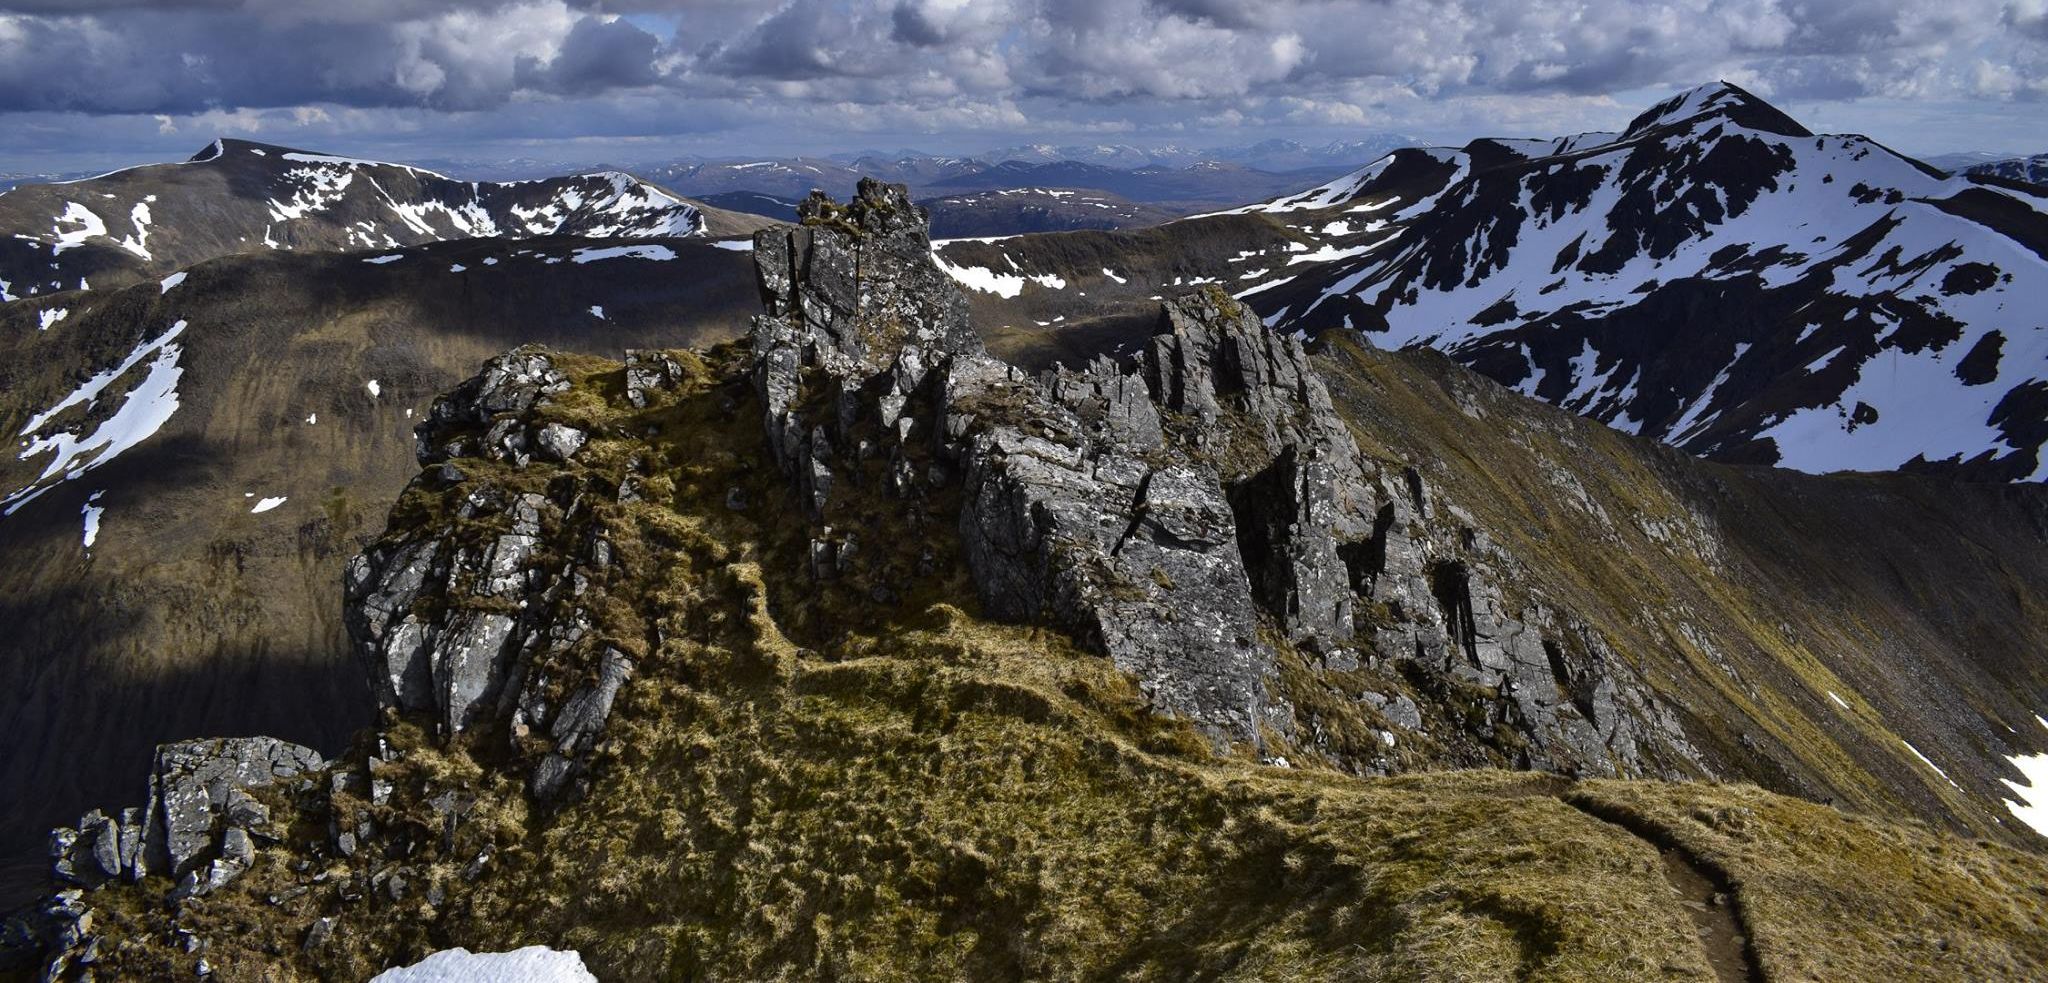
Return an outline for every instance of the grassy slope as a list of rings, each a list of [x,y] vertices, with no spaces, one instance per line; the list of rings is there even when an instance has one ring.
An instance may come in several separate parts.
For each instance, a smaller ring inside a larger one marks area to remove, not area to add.
[[[11,434],[75,387],[79,368],[118,363],[138,342],[185,318],[179,409],[161,431],[105,467],[49,492],[0,524],[0,669],[12,682],[0,696],[0,748],[64,748],[64,754],[0,754],[0,908],[21,902],[41,875],[46,832],[90,807],[136,798],[155,744],[198,734],[272,734],[331,750],[366,718],[368,702],[357,667],[344,654],[339,614],[341,564],[381,529],[389,503],[415,471],[411,429],[436,394],[473,372],[483,360],[527,339],[616,356],[623,348],[713,341],[758,305],[749,255],[678,241],[676,261],[549,262],[510,254],[532,248],[559,257],[586,243],[571,240],[429,246],[389,265],[364,264],[361,257],[283,254],[228,258],[200,265],[167,294],[154,284],[40,299],[0,307],[0,430]],[[99,539],[89,558],[81,545],[80,505],[97,489],[106,489]],[[9,492],[39,475],[48,458],[22,462],[0,455],[0,482]],[[248,494],[289,498],[274,511],[252,516]],[[49,331],[37,330],[36,309],[70,309]],[[607,321],[587,312],[601,300]]]
[[[2048,645],[2048,612],[2038,594],[2048,575],[2048,490],[2037,487],[1962,484],[1895,475],[1818,477],[1703,462],[1509,393],[1431,353],[1385,353],[1333,338],[1320,363],[1367,454],[1412,464],[1528,566],[1511,578],[1597,625],[1687,717],[1687,730],[1723,774],[1751,775],[1777,790],[1878,811],[1942,817],[1966,832],[2039,842],[2003,810],[2005,754],[2048,747],[2031,715],[2048,703],[2048,669],[2022,655]],[[1919,763],[1902,739],[1934,759],[1961,788]]]
[[[1724,871],[1765,963],[1779,978],[1919,978],[1924,970],[2023,976],[2048,972],[2048,929],[2039,892],[2048,864],[2032,853],[1825,809],[1742,786],[1587,783],[1497,772],[1453,772],[1369,780],[1212,758],[1183,728],[1143,712],[1138,695],[1104,662],[1043,631],[987,624],[943,600],[967,595],[947,536],[890,502],[855,501],[841,519],[883,551],[879,571],[928,544],[932,573],[899,604],[874,603],[861,577],[815,585],[801,572],[804,531],[781,519],[796,509],[761,450],[756,406],[730,349],[699,362],[691,386],[642,412],[624,407],[615,365],[577,361],[578,386],[550,412],[600,434],[572,467],[513,471],[465,461],[473,481],[538,490],[567,471],[596,491],[615,485],[636,453],[649,465],[641,502],[585,496],[619,560],[582,603],[603,613],[596,634],[636,653],[637,675],[615,708],[591,797],[550,816],[527,807],[502,735],[479,733],[439,748],[406,723],[391,726],[393,799],[381,807],[345,797],[336,806],[346,825],[368,810],[392,845],[416,829],[418,853],[338,859],[310,845],[327,838],[328,816],[308,810],[231,890],[190,904],[180,925],[211,940],[204,955],[222,979],[357,977],[453,944],[494,951],[537,942],[578,949],[604,979],[1077,978],[1713,979],[1652,843],[1594,811],[1686,848]],[[155,883],[94,893],[112,970],[140,975],[187,972],[196,958],[147,933],[166,929]],[[435,527],[462,492],[414,487],[392,513],[394,529]],[[453,787],[477,801],[449,839],[424,800]],[[339,917],[334,943],[303,949],[304,927],[320,915]],[[378,872],[406,877],[403,893],[370,882]],[[472,882],[462,868],[487,849],[493,858]],[[742,489],[748,510],[723,506],[730,488]],[[551,542],[578,543],[584,529],[560,529]],[[465,541],[494,535],[483,525],[458,530]]]

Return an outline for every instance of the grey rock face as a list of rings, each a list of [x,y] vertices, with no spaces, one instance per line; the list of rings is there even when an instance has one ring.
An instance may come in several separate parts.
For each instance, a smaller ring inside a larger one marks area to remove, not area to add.
[[[615,648],[607,648],[602,659],[597,680],[571,694],[555,717],[550,732],[557,745],[535,772],[531,783],[535,795],[545,800],[557,798],[577,773],[576,757],[590,750],[602,732],[617,694],[631,674],[633,666],[628,655]]]
[[[52,836],[53,871],[59,879],[91,887],[119,877],[137,881],[154,872],[175,880],[174,899],[209,892],[230,882],[254,864],[255,844],[250,831],[268,827],[270,812],[249,792],[324,769],[327,763],[312,749],[265,737],[184,741],[159,747],[145,807],[122,809],[116,818],[95,810],[83,816],[75,829],[57,829]]]
[[[552,737],[556,745],[536,762],[532,786],[543,800],[571,790],[632,666],[626,655],[614,649],[588,655],[599,667],[598,682],[576,690],[559,708],[551,702],[556,673],[573,671],[593,621],[579,603],[589,584],[612,568],[611,545],[600,535],[586,535],[574,521],[582,488],[570,481],[558,493],[510,495],[496,486],[481,484],[459,499],[455,514],[466,523],[497,529],[496,534],[462,536],[457,529],[418,529],[416,538],[379,543],[351,561],[345,574],[345,621],[381,707],[430,715],[441,734],[452,735],[484,725],[499,727],[514,744],[535,733]],[[519,351],[493,360],[482,375],[445,396],[419,430],[427,458],[453,462],[465,456],[498,457],[523,466],[527,460],[506,456],[505,448],[530,446],[543,458],[565,463],[581,449],[589,435],[557,423],[535,426],[531,413],[541,399],[566,389],[567,381],[542,354]],[[641,397],[682,380],[682,368],[669,358],[641,353],[631,375]]]
[[[660,352],[630,349],[625,352],[626,393],[629,403],[639,409],[648,405],[648,394],[652,391],[671,388],[681,383],[684,377],[683,367],[672,357]]]
[[[1000,425],[988,425],[967,447],[966,498],[960,521],[963,546],[986,613],[1005,620],[1049,620],[1105,654],[1134,676],[1155,705],[1190,717],[1223,738],[1262,744],[1261,723],[1286,728],[1286,716],[1275,712],[1264,681],[1272,673],[1272,652],[1256,639],[1257,620],[1237,549],[1231,512],[1215,473],[1179,464],[1156,469],[1116,447],[1071,448]]]
[[[817,196],[805,205],[805,227],[758,235],[755,260],[768,313],[754,322],[755,370],[771,450],[821,525],[864,456],[888,454],[886,489],[902,497],[922,496],[957,478],[961,483],[960,538],[985,613],[1005,620],[1051,622],[1129,671],[1157,707],[1193,720],[1219,739],[1259,747],[1294,733],[1293,709],[1273,691],[1281,657],[1259,632],[1269,625],[1328,672],[1388,671],[1410,660],[1493,701],[1476,738],[1491,743],[1500,724],[1522,735],[1527,766],[1594,773],[1699,773],[1697,753],[1640,679],[1593,634],[1537,602],[1511,609],[1504,593],[1512,565],[1456,506],[1436,501],[1420,469],[1364,460],[1301,343],[1275,334],[1224,293],[1207,291],[1171,300],[1135,365],[1106,360],[1033,378],[988,356],[968,328],[959,292],[930,262],[921,220],[901,189],[870,183],[844,208]],[[1366,693],[1366,709],[1399,729],[1422,731],[1433,715],[1405,693]],[[859,559],[850,542],[826,534],[813,543],[813,576],[842,577]],[[920,440],[937,463],[921,474],[905,463]],[[1445,706],[1434,715],[1462,722],[1463,710]]]
[[[1349,643],[1354,632],[1353,612],[1357,598],[1349,568],[1338,552],[1338,526],[1333,497],[1336,481],[1329,464],[1306,456],[1320,453],[1290,442],[1268,467],[1238,483],[1231,491],[1247,573],[1259,604],[1286,628],[1297,643],[1313,648],[1339,647]]]
[[[520,418],[543,398],[567,390],[571,383],[544,353],[519,349],[488,361],[482,371],[436,401],[415,431],[416,456],[424,467],[458,457],[476,455],[525,465],[538,439]],[[483,429],[480,438],[470,431]]]
[[[894,430],[935,364],[957,355],[980,355],[984,347],[969,323],[966,297],[931,261],[925,213],[910,202],[906,188],[863,179],[855,198],[844,207],[817,193],[799,207],[800,227],[767,229],[756,234],[754,256],[766,313],[754,319],[755,384],[765,404],[765,423],[773,455],[819,519],[828,505],[843,454],[859,454],[850,433],[868,412],[883,430]],[[808,373],[822,378],[831,412],[809,418],[797,410]]]
[[[68,888],[56,892],[28,908],[16,911],[0,924],[0,968],[12,973],[25,969],[30,959],[40,959],[43,964],[40,980],[47,981],[76,978],[90,978],[90,964],[95,961],[99,939],[94,933],[95,914],[85,900],[85,892],[77,888]]]
[[[177,878],[193,869],[204,852],[213,846],[214,829],[227,815],[231,795],[321,770],[326,764],[318,753],[308,748],[265,737],[180,742],[160,747],[146,817],[145,851],[154,859],[160,843],[164,862],[160,869]],[[245,805],[234,810],[241,817],[252,818]]]

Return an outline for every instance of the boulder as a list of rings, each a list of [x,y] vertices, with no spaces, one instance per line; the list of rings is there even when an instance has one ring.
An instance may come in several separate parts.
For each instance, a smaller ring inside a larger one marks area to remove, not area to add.
[[[557,422],[551,422],[540,428],[534,442],[543,455],[556,462],[566,462],[580,450],[588,439],[584,432]]]
[[[202,894],[231,882],[254,863],[256,848],[250,832],[268,827],[270,811],[250,793],[273,784],[324,770],[326,763],[314,750],[272,738],[255,737],[183,741],[158,747],[146,806],[121,810],[116,817],[95,810],[84,815],[75,828],[60,828],[51,834],[53,873],[61,880],[90,887],[118,877],[138,881],[150,874],[164,874],[176,883],[174,898]]]

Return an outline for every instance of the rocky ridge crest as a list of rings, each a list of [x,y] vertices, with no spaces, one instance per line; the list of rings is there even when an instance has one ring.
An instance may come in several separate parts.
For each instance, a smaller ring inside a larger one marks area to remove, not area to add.
[[[1363,758],[1320,743],[1314,714],[1292,705],[1279,680],[1297,667],[1310,688],[1349,687],[1383,724],[1381,742],[1425,728],[1407,682],[1383,692],[1357,686],[1361,678],[1441,677],[1484,696],[1482,743],[1501,725],[1520,735],[1511,753],[1519,766],[1601,775],[1690,775],[1706,770],[1676,722],[1629,666],[1584,624],[1533,599],[1510,601],[1505,590],[1513,564],[1455,504],[1433,502],[1424,477],[1409,468],[1397,474],[1362,457],[1299,341],[1267,331],[1253,313],[1217,290],[1168,300],[1155,333],[1138,356],[1029,375],[988,355],[967,324],[961,291],[932,267],[923,219],[902,187],[867,182],[844,208],[816,195],[804,205],[802,227],[758,233],[756,254],[767,312],[754,320],[755,376],[777,458],[819,520],[831,516],[833,487],[856,476],[860,461],[885,457],[891,493],[927,497],[958,481],[961,543],[985,613],[1002,620],[1050,622],[1131,672],[1159,709],[1192,719],[1218,739],[1280,757],[1291,744],[1363,772],[1398,767],[1380,751]],[[1464,710],[1439,706],[1431,716],[1454,719]]]

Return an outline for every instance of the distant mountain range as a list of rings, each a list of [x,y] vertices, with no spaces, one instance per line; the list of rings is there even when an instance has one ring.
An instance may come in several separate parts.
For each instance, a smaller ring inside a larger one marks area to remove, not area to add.
[[[421,168],[321,154],[235,140],[220,140],[184,163],[141,166],[71,183],[19,186],[0,195],[0,226],[13,233],[0,241],[0,300],[78,289],[104,289],[164,276],[214,256],[270,250],[347,250],[388,249],[465,238],[523,238],[548,235],[639,238],[746,233],[764,221],[709,209],[618,170],[514,183],[462,182]]]
[[[930,214],[931,234],[940,238],[1022,234],[1082,229],[1114,229],[1146,227],[1173,220],[1178,213],[1155,205],[1134,202],[1117,195],[1101,191],[1043,188],[1020,188],[963,193],[919,200]]]
[[[794,202],[815,188],[844,197],[863,176],[908,185],[920,194],[953,194],[1034,188],[1103,192],[1179,215],[1270,197],[1337,176],[1385,152],[1357,143],[1355,153],[1330,152],[1346,163],[1319,162],[1321,151],[1303,150],[1290,156],[1283,147],[1274,146],[1264,159],[1290,165],[1283,171],[1218,159],[1136,161],[1134,155],[1117,155],[1112,147],[1092,156],[1117,163],[1073,159],[1064,153],[1074,148],[1043,148],[1045,160],[1016,151],[997,159],[920,155],[842,159],[821,157],[681,162],[642,169],[644,176],[680,194],[706,200],[739,201],[720,196],[750,194]]]
[[[1116,194],[1096,190],[1024,187],[960,193],[923,198],[916,202],[929,212],[931,232],[938,238],[997,236],[1072,230],[1141,228],[1173,220],[1183,214],[1180,210],[1132,201]],[[783,221],[796,222],[799,199],[746,191],[736,191],[700,196],[697,200],[711,206],[745,212]]]
[[[1134,169],[1147,166],[1186,167],[1207,162],[1235,164],[1256,170],[1287,171],[1310,168],[1354,166],[1370,161],[1394,149],[1418,143],[1413,137],[1396,134],[1369,134],[1358,139],[1310,145],[1287,139],[1271,139],[1249,144],[1201,149],[1172,145],[1148,148],[1119,144],[1077,145],[1033,144],[999,148],[973,156],[995,164],[1010,162],[1037,163],[1076,162],[1121,169]]]
[[[1278,331],[1359,330],[1384,347],[1432,347],[1506,385],[1611,424],[1713,458],[1818,471],[1916,469],[1986,480],[2048,479],[2048,190],[1996,176],[1951,174],[1859,136],[1818,136],[1752,94],[1722,83],[1694,90],[1645,112],[1622,133],[1591,133],[1551,140],[1476,140],[1460,148],[1406,149],[1304,193],[1138,233],[1082,233],[944,246],[940,255],[981,291],[990,316],[1013,325],[1104,315],[1121,297],[1139,318],[1153,295],[1201,282],[1223,282]]]
[[[1971,174],[1997,177],[2036,184],[2048,184],[2048,154],[2039,154],[2028,157],[2002,159],[1976,164],[1967,169]]]

